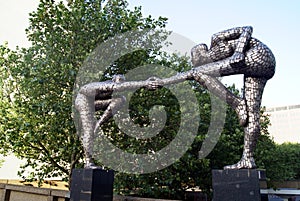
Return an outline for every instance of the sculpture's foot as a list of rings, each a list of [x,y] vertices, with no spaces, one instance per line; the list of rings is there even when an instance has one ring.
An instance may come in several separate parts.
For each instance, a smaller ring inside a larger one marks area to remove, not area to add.
[[[85,164],[84,168],[87,169],[103,169],[101,167],[97,166],[92,162],[89,162]]]
[[[235,109],[239,119],[239,124],[244,127],[248,122],[248,116],[246,104],[244,100],[242,100],[236,108],[237,109]]]
[[[256,165],[253,157],[249,157],[251,158],[242,158],[238,163],[231,165],[226,166],[224,167],[225,171],[227,169],[253,169],[257,167]]]
[[[93,159],[91,159],[87,158],[85,163],[84,166],[85,169],[97,169],[102,168],[96,165],[95,164]]]

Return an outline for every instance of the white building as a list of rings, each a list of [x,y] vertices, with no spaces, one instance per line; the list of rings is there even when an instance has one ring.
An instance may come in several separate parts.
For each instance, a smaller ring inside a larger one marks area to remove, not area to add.
[[[269,126],[269,131],[275,142],[280,144],[286,142],[295,142],[300,143],[300,105],[290,105],[292,106],[287,106],[271,108],[267,108],[266,113],[270,115],[271,126]]]

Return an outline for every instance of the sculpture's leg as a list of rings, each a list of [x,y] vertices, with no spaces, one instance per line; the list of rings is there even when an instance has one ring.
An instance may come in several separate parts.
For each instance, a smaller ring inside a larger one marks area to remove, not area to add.
[[[93,151],[94,127],[95,123],[94,112],[94,102],[93,98],[91,98],[82,94],[78,94],[75,101],[75,106],[78,111],[80,116],[82,135],[81,137],[84,150],[85,162],[85,168],[96,168],[92,157]]]
[[[238,116],[240,125],[244,127],[247,123],[247,120],[248,116],[245,101],[244,99],[235,95],[230,91],[217,79],[208,75],[198,73],[194,75],[194,79],[211,92],[232,107],[236,112]]]
[[[123,97],[113,98],[109,100],[104,100],[106,101],[99,100],[95,101],[95,105],[96,111],[98,108],[96,107],[103,106],[103,104],[108,105],[106,109],[97,122],[94,128],[94,131],[92,132],[96,133],[99,127],[104,123],[110,119],[115,113],[116,112],[120,109],[125,102],[126,101],[125,97],[121,96]]]
[[[194,74],[202,73],[203,74],[209,75],[213,77],[220,77],[224,76],[240,74],[244,74],[246,71],[248,67],[242,62],[241,62],[234,64],[232,60],[234,59],[232,57],[228,57],[228,58],[210,63],[199,66],[192,69],[194,72]]]
[[[215,95],[228,104],[235,110],[238,115],[240,125],[244,126],[247,122],[247,112],[246,107],[245,100],[235,95],[226,88],[219,80],[214,77],[216,76],[220,76],[220,71],[224,76],[228,71],[225,69],[231,69],[230,62],[228,58],[219,62],[210,63],[202,66],[197,67],[187,72],[177,74],[177,75],[162,80],[162,85],[166,85],[178,83],[187,80],[195,80],[203,86],[209,90]]]
[[[263,92],[267,79],[263,78],[259,78],[245,77],[245,97],[247,105],[249,119],[247,125],[244,129],[245,136],[244,137],[244,147],[243,154],[241,159],[238,163],[233,165],[225,166],[224,169],[239,169],[246,168],[248,169],[253,168],[257,168],[253,156],[257,141],[260,134],[260,109],[262,96]]]
[[[242,126],[246,125],[247,123],[248,116],[246,107],[245,100],[232,94],[227,88],[223,86],[223,84],[218,81],[215,77],[225,76],[238,74],[242,74],[249,68],[243,63],[239,63],[236,65],[232,65],[232,58],[228,56],[228,58],[218,61],[211,63],[206,64],[195,68],[193,70],[194,77],[199,76],[203,80],[210,85],[210,90],[217,96],[224,100],[235,110],[238,115],[239,121]]]

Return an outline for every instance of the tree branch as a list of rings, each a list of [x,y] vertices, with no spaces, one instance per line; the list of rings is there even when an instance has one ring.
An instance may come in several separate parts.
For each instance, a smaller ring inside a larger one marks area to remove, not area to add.
[[[51,163],[52,164],[56,167],[63,172],[68,175],[69,173],[69,171],[59,165],[51,156],[51,155],[45,146],[40,142],[37,143],[42,147],[42,150],[50,157],[48,157]]]

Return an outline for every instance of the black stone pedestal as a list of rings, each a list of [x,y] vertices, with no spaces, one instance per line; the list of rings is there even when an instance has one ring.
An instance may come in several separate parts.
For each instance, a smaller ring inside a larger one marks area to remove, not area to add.
[[[70,201],[113,201],[113,191],[114,171],[108,171],[100,169],[74,169],[72,173],[72,179],[70,193]]]
[[[254,169],[242,169],[238,170],[212,170],[213,192],[213,201],[261,201],[260,188],[260,184],[259,180],[263,180],[265,176],[265,172],[260,170]]]

